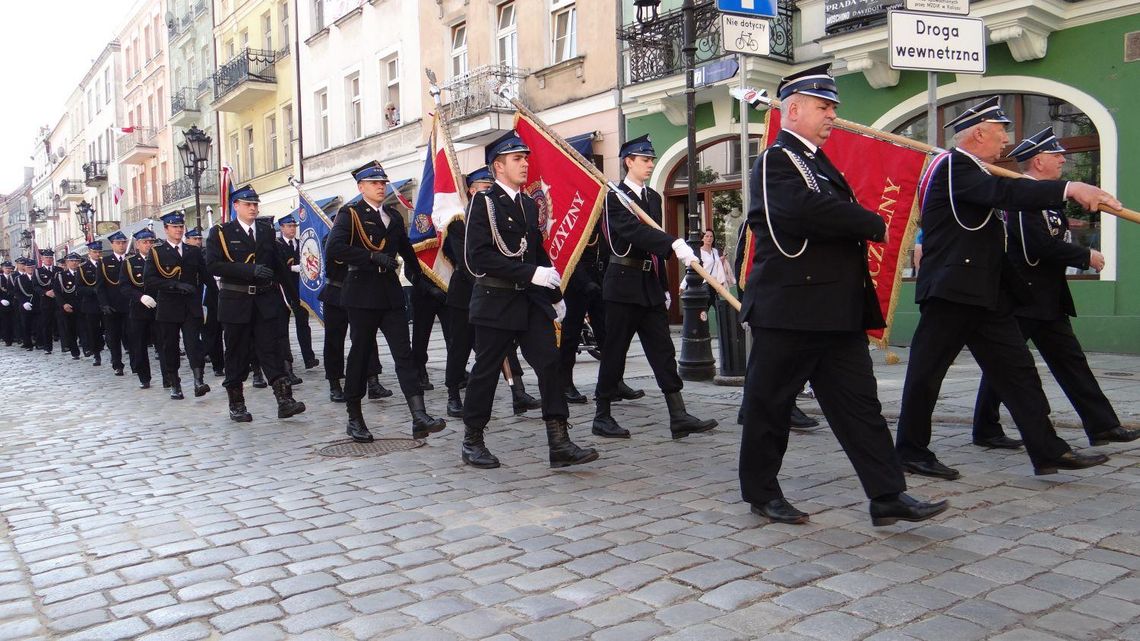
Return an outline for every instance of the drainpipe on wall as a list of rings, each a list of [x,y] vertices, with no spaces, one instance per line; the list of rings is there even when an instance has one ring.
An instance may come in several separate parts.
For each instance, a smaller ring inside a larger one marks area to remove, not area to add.
[[[305,183],[303,160],[303,149],[302,104],[303,100],[301,94],[301,71],[300,58],[301,54],[300,45],[300,25],[297,19],[299,2],[293,2],[294,23],[294,51],[295,83],[296,87],[294,103],[294,123],[293,127],[297,140],[297,147],[294,162],[297,168],[297,179],[301,184]]]
[[[616,73],[616,99],[618,119],[618,149],[627,140],[626,127],[626,119],[622,105],[623,101],[623,76],[624,70],[622,50],[622,40],[617,40]],[[624,24],[623,15],[623,0],[614,0],[616,7],[616,19],[615,32],[619,32]],[[619,171],[616,179],[621,179],[621,168],[619,163]]]

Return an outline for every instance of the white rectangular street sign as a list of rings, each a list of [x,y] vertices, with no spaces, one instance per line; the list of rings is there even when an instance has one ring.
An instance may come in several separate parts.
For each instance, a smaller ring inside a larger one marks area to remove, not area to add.
[[[914,11],[944,14],[965,15],[969,15],[969,0],[905,0],[904,8],[909,11]]]
[[[986,30],[982,19],[892,10],[888,13],[889,53],[889,66],[893,69],[899,69],[977,74],[985,74],[986,62]]]
[[[751,55],[764,56],[770,54],[770,19],[755,18],[726,14],[721,14],[721,32],[723,47],[727,51]]]

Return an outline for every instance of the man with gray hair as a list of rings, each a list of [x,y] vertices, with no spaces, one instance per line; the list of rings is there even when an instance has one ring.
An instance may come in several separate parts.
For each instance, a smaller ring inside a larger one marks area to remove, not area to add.
[[[1025,304],[1032,295],[1006,256],[1007,235],[1000,210],[1057,209],[1069,198],[1093,212],[1101,205],[1120,208],[1120,201],[1093,185],[1077,182],[1004,178],[990,174],[985,163],[996,161],[1009,141],[1005,126],[1010,123],[995,96],[967,109],[947,124],[955,129],[955,148],[932,160],[920,184],[924,256],[915,291],[921,314],[911,345],[911,358],[905,379],[895,446],[904,467],[915,474],[950,479],[958,478],[959,472],[939,462],[930,448],[931,420],[938,393],[949,367],[964,346],[969,347],[986,379],[1007,406],[1021,434],[1036,475],[1056,473],[1058,469],[1080,469],[1105,463],[1107,456],[1076,454],[1056,433],[1048,415],[1049,407],[1032,357],[1012,313],[1015,304]]]

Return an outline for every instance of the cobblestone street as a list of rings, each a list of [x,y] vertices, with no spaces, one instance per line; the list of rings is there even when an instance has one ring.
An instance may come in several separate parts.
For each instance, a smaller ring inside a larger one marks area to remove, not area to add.
[[[319,450],[344,438],[344,406],[328,403],[323,367],[297,373],[306,380],[294,393],[310,409],[296,418],[278,421],[271,391],[246,388],[253,423],[229,422],[220,379],[207,376],[213,390],[205,398],[169,401],[161,388],[137,391],[135,379],[62,356],[0,347],[3,461],[0,465],[0,639],[116,640],[448,639],[637,641],[643,639],[968,640],[1140,639],[1140,492],[1137,445],[1095,447],[1113,457],[1108,466],[1036,478],[1024,452],[984,451],[970,444],[968,420],[978,373],[969,354],[960,357],[945,385],[933,449],[964,476],[953,482],[907,477],[915,496],[950,499],[952,510],[930,522],[873,528],[853,469],[828,430],[792,436],[781,479],[791,503],[812,514],[807,526],[764,525],[739,498],[737,474],[739,388],[689,382],[685,392],[692,413],[721,421],[718,430],[674,442],[669,437],[665,407],[635,343],[626,379],[648,396],[615,405],[615,418],[634,433],[630,441],[599,440],[588,431],[594,405],[571,405],[572,439],[600,450],[598,462],[555,472],[547,467],[544,431],[536,412],[512,417],[507,387],[501,385],[486,443],[503,461],[502,469],[478,470],[461,464],[459,419],[415,449],[361,457],[324,456]],[[1134,423],[1140,403],[1133,376],[1140,375],[1140,357],[1091,354],[1090,360],[1125,423]],[[397,396],[366,403],[365,416],[377,438],[409,438],[409,416],[382,343],[383,381]],[[897,350],[904,362],[890,367],[873,351],[886,415],[896,416],[907,351]],[[429,412],[444,414],[443,350],[437,331],[428,369],[437,389],[426,394]],[[1047,388],[1059,425],[1076,425],[1076,416],[1046,372]],[[598,363],[584,355],[575,376],[583,392],[591,394]],[[1077,448],[1088,447],[1082,431],[1066,428],[1059,433]]]

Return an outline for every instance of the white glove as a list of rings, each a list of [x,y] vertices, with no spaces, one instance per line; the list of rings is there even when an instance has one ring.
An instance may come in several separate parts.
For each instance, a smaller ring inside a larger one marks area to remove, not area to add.
[[[152,297],[148,295],[142,295],[139,300],[143,305],[150,309],[154,309],[157,305],[156,300]]]
[[[301,267],[298,263],[298,265],[292,265],[290,268],[291,271],[295,273],[300,273],[301,271]]]
[[[555,289],[559,287],[561,283],[561,278],[557,271],[551,267],[545,267],[539,266],[536,269],[530,281],[537,286]]]
[[[671,307],[672,298],[671,297],[671,293],[669,292],[665,292],[665,308],[668,309]]]
[[[24,310],[29,312],[32,311],[32,306],[30,302],[24,302],[22,306]]]
[[[564,319],[566,315],[567,308],[564,300],[560,300],[553,305],[556,315],[555,322],[561,323]]]
[[[677,258],[680,262],[682,266],[689,266],[693,261],[700,262],[692,249],[686,243],[683,239],[677,239],[672,243],[672,247]]]
[[[2,305],[6,307],[10,306],[10,301],[9,301],[5,299],[0,299],[0,305]]]

